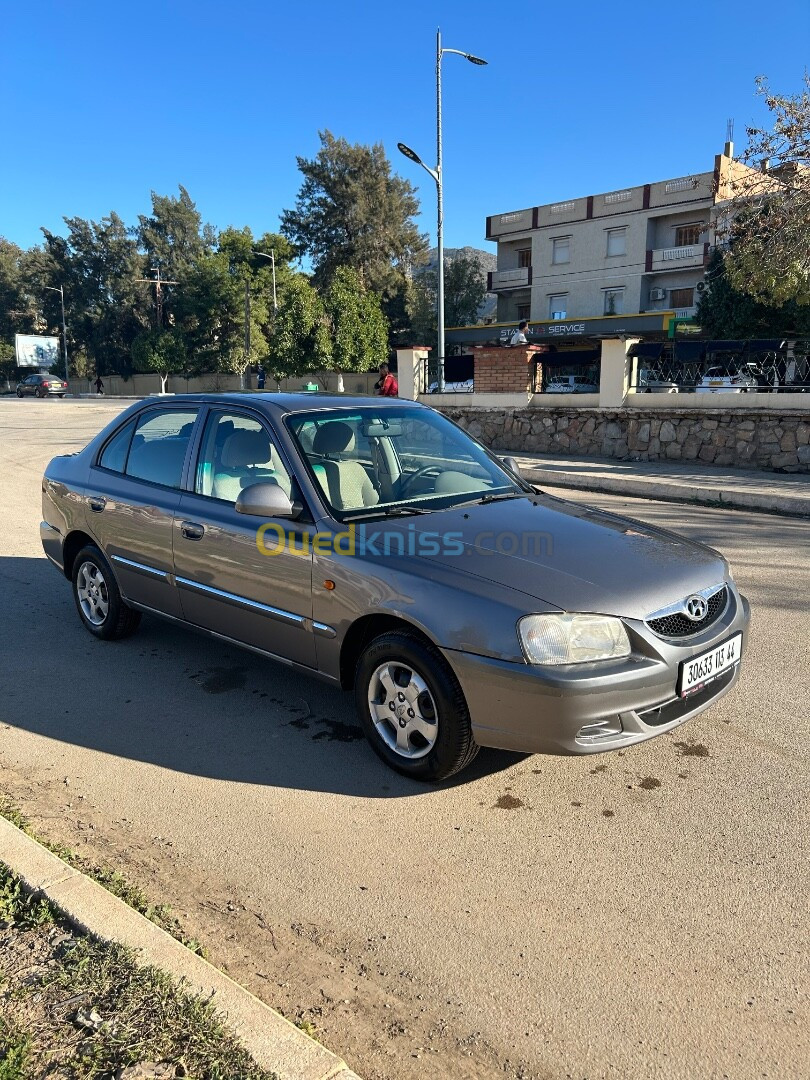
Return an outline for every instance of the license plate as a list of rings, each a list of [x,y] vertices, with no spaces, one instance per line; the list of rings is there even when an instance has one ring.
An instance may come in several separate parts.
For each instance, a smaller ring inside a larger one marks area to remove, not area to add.
[[[681,663],[679,671],[678,696],[685,697],[701,689],[716,678],[735,666],[739,662],[741,654],[742,634],[738,633],[731,638],[707,651]]]
[[[712,386],[722,386],[723,384],[722,380],[709,380],[709,385]]]

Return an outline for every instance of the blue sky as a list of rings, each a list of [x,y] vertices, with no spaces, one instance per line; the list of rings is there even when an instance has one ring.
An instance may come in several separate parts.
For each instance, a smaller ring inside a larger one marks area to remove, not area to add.
[[[686,5],[651,0],[568,4],[455,0],[398,4],[314,1],[305,5],[249,0],[75,1],[0,0],[3,52],[0,76],[4,123],[0,194],[0,234],[24,246],[41,241],[40,226],[63,232],[63,215],[98,219],[114,208],[130,225],[149,208],[150,190],[172,194],[182,182],[206,219],[218,227],[250,225],[256,232],[277,228],[280,210],[293,205],[300,181],[295,155],[314,156],[324,127],[354,142],[383,142],[396,170],[420,186],[423,228],[435,234],[435,188],[426,174],[398,154],[395,143],[403,140],[435,164],[435,32],[440,24],[445,46],[480,54],[490,65],[479,69],[452,55],[444,59],[445,243],[489,247],[483,240],[486,215],[710,168],[725,139],[726,118],[735,117],[737,148],[743,146],[745,124],[765,121],[767,113],[754,94],[754,77],[765,73],[780,92],[796,93],[808,60],[810,2],[787,0],[771,5],[712,0]]]

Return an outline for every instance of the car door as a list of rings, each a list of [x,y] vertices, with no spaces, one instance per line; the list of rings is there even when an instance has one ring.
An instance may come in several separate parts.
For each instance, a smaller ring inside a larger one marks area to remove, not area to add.
[[[312,523],[257,518],[237,513],[234,506],[240,491],[252,483],[274,482],[291,494],[293,481],[268,424],[256,414],[237,408],[210,409],[199,443],[197,461],[186,492],[181,497],[174,530],[174,569],[184,617],[189,622],[277,656],[314,668],[316,662],[312,620]]]
[[[91,466],[87,491],[87,525],[112,564],[123,595],[136,603],[158,612],[181,618],[181,607],[173,577],[173,520],[179,504],[192,433],[199,411],[197,406],[168,407],[161,406],[143,410],[112,434]]]
[[[34,395],[38,386],[37,378],[34,374],[24,380],[23,387],[24,394]]]

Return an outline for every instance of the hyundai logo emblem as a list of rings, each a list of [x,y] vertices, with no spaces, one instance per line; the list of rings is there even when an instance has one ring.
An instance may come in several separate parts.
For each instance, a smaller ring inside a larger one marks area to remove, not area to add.
[[[696,594],[687,598],[685,602],[684,611],[685,615],[693,622],[701,622],[705,617],[708,610],[708,602],[701,596]]]

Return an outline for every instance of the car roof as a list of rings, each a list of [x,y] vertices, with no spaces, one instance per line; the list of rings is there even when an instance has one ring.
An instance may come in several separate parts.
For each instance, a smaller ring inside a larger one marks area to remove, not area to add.
[[[300,412],[311,412],[321,410],[354,409],[364,407],[385,410],[399,408],[423,409],[427,407],[417,402],[406,399],[323,393],[252,392],[248,393],[233,392],[209,394],[177,394],[158,399],[161,404],[173,405],[187,403],[234,405],[247,405],[277,416]],[[150,398],[141,404],[155,405],[156,398]]]

